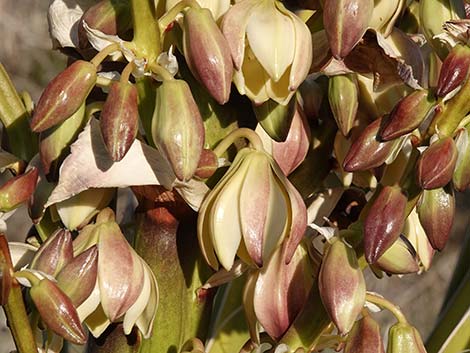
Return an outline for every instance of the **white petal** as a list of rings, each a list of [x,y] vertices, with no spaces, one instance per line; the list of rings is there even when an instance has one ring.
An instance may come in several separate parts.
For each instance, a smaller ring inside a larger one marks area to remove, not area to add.
[[[100,51],[112,44],[119,44],[121,51],[116,51],[110,54],[112,60],[116,60],[120,59],[123,54],[128,62],[134,61],[136,57],[130,48],[132,47],[131,43],[122,40],[119,36],[115,35],[109,35],[102,32],[96,29],[89,27],[87,23],[83,21],[83,26],[86,32],[88,40],[92,46],[95,50]]]
[[[149,275],[150,279],[150,296],[145,309],[136,321],[136,325],[142,333],[144,338],[148,339],[152,333],[154,320],[155,318],[159,300],[159,294],[157,282],[155,277],[152,271],[148,265],[143,261],[144,271]]]
[[[77,308],[77,313],[81,322],[85,321],[97,308],[100,303],[100,294],[98,281],[97,280],[94,288],[87,299]]]
[[[78,47],[78,23],[84,12],[84,8],[75,2],[75,4],[70,1],[60,0],[53,0],[50,5],[48,11],[48,19],[50,36],[51,36],[54,48],[63,47]]]
[[[28,265],[31,261],[34,255],[37,250],[37,248],[31,245],[25,243],[15,242],[9,242],[9,247],[11,255],[12,263],[15,270],[18,270]]]

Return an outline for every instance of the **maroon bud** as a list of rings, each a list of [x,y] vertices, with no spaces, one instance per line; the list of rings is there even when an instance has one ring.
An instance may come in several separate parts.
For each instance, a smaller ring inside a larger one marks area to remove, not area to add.
[[[78,60],[64,70],[49,83],[42,94],[35,109],[31,125],[32,130],[36,132],[41,132],[65,120],[78,110],[83,103],[94,86],[97,78],[96,67],[88,61]]]
[[[440,72],[437,89],[437,97],[443,97],[461,85],[467,79],[470,65],[470,48],[466,45],[457,44],[447,56],[443,62]]]
[[[434,101],[430,97],[427,90],[419,90],[413,92],[399,101],[391,113],[389,117],[385,122],[384,126],[380,133],[380,137],[385,141],[388,141],[404,135],[411,132],[419,126],[424,121],[433,105]]]
[[[30,288],[30,295],[42,319],[47,326],[51,330],[68,341],[75,344],[85,344],[87,337],[79,318],[77,312],[70,299],[59,289],[55,283],[46,278]]]
[[[421,196],[417,208],[417,210],[421,224],[433,248],[440,251],[444,248],[451,233],[453,223],[455,215],[455,202],[453,193],[451,188],[439,188],[432,190],[425,190]]]
[[[195,176],[201,179],[206,179],[210,177],[214,174],[218,167],[218,159],[216,154],[212,150],[208,149],[203,149],[201,155],[198,166],[195,173]]]
[[[370,315],[366,315],[355,323],[352,330],[348,336],[344,350],[344,353],[385,353],[379,325]]]
[[[435,142],[422,153],[417,163],[417,174],[418,184],[424,189],[433,189],[442,187],[449,183],[452,178],[454,170],[456,165],[458,153],[454,140],[450,137],[445,137]]]
[[[134,141],[138,130],[138,105],[137,90],[135,86],[128,82],[114,82],[111,86],[105,103],[101,112],[100,123],[101,131],[105,145],[113,161],[119,161],[124,157]]]
[[[29,200],[35,189],[38,177],[38,169],[34,167],[25,173],[17,176],[9,180],[4,184],[0,188],[0,211],[5,212],[9,211],[17,207],[21,204]]]
[[[400,187],[396,186],[385,186],[379,193],[377,197],[372,204],[364,222],[364,238],[365,256],[368,263],[373,264],[378,260],[393,243],[397,240],[404,225],[405,217],[405,210],[407,201],[407,197],[403,193]]]

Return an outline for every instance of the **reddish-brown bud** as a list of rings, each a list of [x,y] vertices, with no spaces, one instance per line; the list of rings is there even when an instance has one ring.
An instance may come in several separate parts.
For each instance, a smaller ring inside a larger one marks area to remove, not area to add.
[[[379,325],[370,315],[366,315],[355,323],[352,330],[348,336],[344,350],[344,353],[384,353],[384,348]]]
[[[138,130],[138,107],[137,90],[135,86],[128,82],[114,82],[111,86],[105,103],[101,112],[100,123],[101,131],[105,145],[113,161],[119,161],[124,157],[134,141]]]
[[[424,189],[433,189],[445,186],[447,184],[451,181],[455,167],[458,155],[456,146],[454,140],[450,137],[445,137],[435,142],[422,153],[417,163],[417,174],[418,184]]]
[[[208,149],[203,149],[201,155],[195,174],[195,176],[201,179],[206,179],[210,177],[214,174],[218,167],[218,159],[216,154],[212,150]]]
[[[442,250],[444,247],[450,235],[455,215],[455,202],[453,193],[451,188],[440,188],[432,190],[424,190],[419,201],[417,208],[419,219],[433,248],[437,250]]]
[[[226,40],[216,23],[210,10],[206,8],[189,8],[184,15],[184,25],[183,44],[184,54],[189,67],[194,76],[202,83],[213,98],[220,104],[225,104],[229,98],[233,71],[233,67],[230,49]]]
[[[42,94],[35,109],[31,125],[32,130],[36,132],[41,132],[65,120],[78,110],[85,100],[96,82],[97,76],[95,66],[88,61],[78,60],[64,70],[49,83]]]
[[[24,202],[28,201],[35,190],[38,177],[38,169],[34,167],[25,173],[17,176],[11,179],[1,186],[0,187],[0,211],[5,212],[9,211],[17,207]]]
[[[434,104],[434,100],[429,96],[427,90],[419,90],[413,92],[399,101],[388,118],[384,123],[383,129],[381,129],[380,136],[384,141],[388,141],[404,135],[411,132],[415,129],[425,120]]]
[[[437,89],[437,96],[442,98],[464,83],[468,76],[470,64],[470,48],[466,45],[457,44],[447,56],[443,62],[440,72]]]
[[[51,330],[68,341],[77,344],[82,344],[86,343],[87,336],[81,323],[76,310],[71,301],[59,288],[56,284],[49,279],[45,278],[31,288],[30,293],[32,299],[42,319],[47,326]]]
[[[324,3],[323,8],[323,22],[331,51],[334,57],[340,60],[347,56],[360,40],[364,34],[369,24],[374,6],[374,0],[329,0]]]
[[[375,263],[398,238],[404,225],[405,217],[405,210],[407,201],[407,197],[403,193],[399,186],[385,186],[379,193],[377,197],[374,201],[364,222],[364,239],[365,255],[367,262],[371,264]]]
[[[3,234],[0,234],[0,305],[4,305],[7,303],[12,284],[12,267],[10,255],[8,246],[8,242],[6,238]]]

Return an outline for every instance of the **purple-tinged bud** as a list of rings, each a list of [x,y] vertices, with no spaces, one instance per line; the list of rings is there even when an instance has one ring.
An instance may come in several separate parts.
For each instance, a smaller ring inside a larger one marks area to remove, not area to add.
[[[32,299],[43,321],[47,326],[51,330],[68,341],[75,344],[85,344],[87,337],[76,310],[71,301],[59,288],[56,284],[49,279],[45,278],[31,288],[30,293]]]
[[[97,78],[96,67],[88,61],[78,60],[64,70],[49,83],[42,94],[35,109],[31,125],[32,130],[36,132],[41,132],[65,120],[74,114],[81,106],[94,86]]]
[[[411,243],[403,236],[401,235],[385,252],[377,261],[375,265],[388,274],[405,274],[416,273],[420,270],[416,252]]]
[[[399,322],[390,327],[388,340],[387,353],[426,353],[426,350],[424,346],[423,342],[419,333],[414,327],[408,324]]]
[[[380,132],[380,137],[385,141],[392,140],[411,132],[415,129],[425,120],[429,113],[435,102],[429,95],[427,90],[419,90],[413,92],[399,101],[393,109]]]
[[[17,176],[9,180],[0,187],[0,212],[7,212],[17,207],[21,204],[29,200],[35,189],[38,177],[38,169],[34,167],[25,173]]]
[[[385,186],[379,193],[372,204],[364,222],[364,250],[366,259],[368,263],[373,264],[378,260],[393,243],[397,240],[404,225],[405,217],[405,210],[407,201],[407,197],[403,193],[400,187],[396,186]]]
[[[451,92],[463,84],[468,77],[470,62],[470,48],[466,45],[457,44],[447,56],[444,60],[441,68],[436,92],[438,97],[444,97]]]
[[[470,127],[467,127],[458,131],[455,141],[456,146],[458,153],[456,164],[452,179],[454,188],[458,191],[463,192],[470,186]]]
[[[56,276],[61,270],[65,266],[73,259],[73,246],[71,234],[67,229],[59,229],[50,236],[41,246],[36,253],[31,263],[31,269],[39,270],[49,275]]]
[[[378,134],[383,118],[381,118],[374,121],[366,127],[358,138],[353,143],[343,162],[343,169],[347,172],[352,172],[370,169],[382,165],[392,153],[397,144],[396,140],[383,142],[378,140]]]
[[[361,39],[366,31],[369,24],[374,6],[374,0],[329,0],[324,3],[323,10],[323,22],[328,40],[330,45],[331,52],[336,59],[340,60],[347,56]]]
[[[417,162],[417,175],[418,185],[425,189],[433,189],[445,186],[447,184],[451,181],[457,161],[458,152],[454,140],[450,137],[445,137],[431,144],[422,154]]]
[[[212,150],[208,149],[203,149],[201,155],[195,174],[194,173],[195,177],[202,179],[206,179],[210,177],[214,174],[218,167],[218,159],[216,154]]]
[[[421,196],[417,206],[417,210],[421,224],[424,229],[429,240],[433,248],[440,251],[444,248],[451,233],[453,223],[455,215],[455,201],[452,189],[450,188],[437,188],[439,189],[425,190]]]
[[[176,176],[179,180],[186,181],[192,178],[198,166],[204,143],[204,128],[202,118],[186,81],[173,79],[175,80],[166,80],[157,88],[156,103],[154,114],[152,121],[152,136],[155,144],[168,160]]]
[[[229,100],[233,70],[233,66],[230,49],[228,43],[215,21],[210,10],[206,8],[191,8],[186,11],[184,18],[183,47],[185,57],[189,67],[194,76],[202,83],[213,98],[220,104],[224,104]]]
[[[365,304],[366,287],[362,271],[359,266],[354,249],[341,240],[336,240],[326,251],[321,266],[318,279],[318,283],[320,294],[323,304],[331,319],[336,326],[342,336],[350,331],[357,317]]]
[[[114,82],[111,86],[105,103],[101,112],[100,121],[100,125],[101,131],[106,148],[113,161],[119,161],[124,157],[134,141],[137,134],[138,126],[138,105],[137,90],[135,86],[128,82]]]
[[[344,353],[385,353],[379,325],[370,315],[366,315],[355,323],[351,331],[348,336],[344,350]]]
[[[309,75],[299,87],[299,101],[302,107],[304,112],[308,119],[318,118],[324,94],[320,85],[311,77]]]
[[[354,124],[358,107],[358,86],[356,76],[353,74],[343,74],[330,77],[329,79],[328,96],[330,107],[339,129],[344,136],[347,136]]]
[[[97,275],[98,253],[97,247],[93,246],[70,261],[59,273],[56,278],[59,287],[70,299],[75,307],[79,307],[89,296],[93,290],[96,284]]]
[[[269,100],[259,105],[253,105],[253,110],[258,121],[264,130],[274,141],[281,142],[285,141],[289,132],[293,117],[294,117],[296,109],[296,102],[295,98],[292,98],[287,105],[281,105],[272,100]]]

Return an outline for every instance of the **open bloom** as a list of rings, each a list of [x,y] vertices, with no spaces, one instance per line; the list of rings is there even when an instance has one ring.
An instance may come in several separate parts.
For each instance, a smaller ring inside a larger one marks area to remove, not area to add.
[[[222,31],[228,41],[235,68],[234,82],[241,94],[245,94],[256,104],[260,104],[271,98],[281,104],[286,104],[307,75],[312,61],[312,44],[310,32],[304,22],[293,13],[286,9],[281,2],[273,0],[242,0],[233,5],[224,16],[222,24]]]
[[[198,236],[202,251],[207,261],[213,268],[217,269],[219,262],[225,269],[230,270],[237,254],[244,261],[261,267],[271,256],[274,250],[284,241],[286,256],[286,262],[290,262],[295,250],[305,231],[307,218],[305,205],[300,195],[284,175],[274,160],[266,152],[245,148],[240,150],[228,171],[211,192],[206,196],[200,209],[198,221]]]

